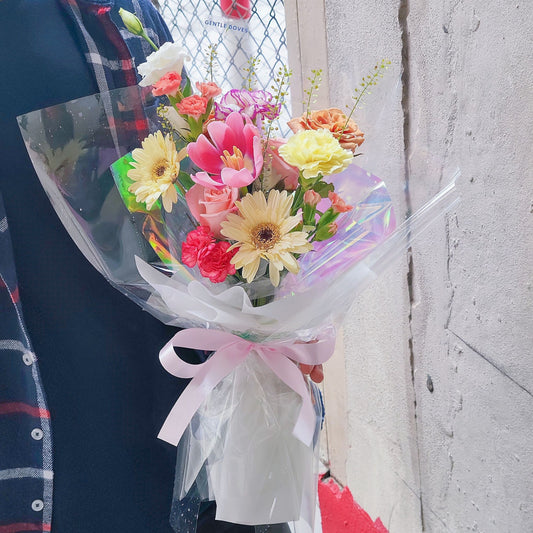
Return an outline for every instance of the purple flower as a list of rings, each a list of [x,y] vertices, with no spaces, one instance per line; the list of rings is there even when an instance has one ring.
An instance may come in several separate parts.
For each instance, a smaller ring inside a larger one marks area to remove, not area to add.
[[[274,103],[274,98],[272,94],[266,91],[260,90],[250,91],[243,89],[233,89],[224,95],[219,102],[215,102],[215,109],[214,111],[216,120],[223,120],[232,112],[237,111],[242,114],[248,116],[255,122],[258,117],[261,121],[265,119],[273,120],[279,116],[282,106],[278,103]]]

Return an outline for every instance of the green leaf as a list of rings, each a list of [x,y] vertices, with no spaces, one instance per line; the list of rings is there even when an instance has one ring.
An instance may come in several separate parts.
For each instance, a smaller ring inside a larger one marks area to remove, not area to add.
[[[187,78],[187,81],[184,88],[183,87],[182,93],[184,97],[187,97],[192,95],[192,88],[190,78]]]
[[[213,107],[213,99],[210,99],[208,102],[206,109],[206,112],[202,115],[201,119],[202,123],[206,121],[208,119]]]
[[[322,182],[324,181],[320,181],[312,187],[312,191],[313,190],[319,194],[323,198],[327,198],[329,192],[333,192],[334,190],[334,185],[330,183]]]
[[[311,189],[314,185],[320,181],[321,175],[321,173],[317,176],[310,178],[305,178],[301,172],[300,174],[299,181],[304,191]]]
[[[178,180],[185,190],[189,190],[195,183],[194,182],[188,173],[181,171],[178,176]]]

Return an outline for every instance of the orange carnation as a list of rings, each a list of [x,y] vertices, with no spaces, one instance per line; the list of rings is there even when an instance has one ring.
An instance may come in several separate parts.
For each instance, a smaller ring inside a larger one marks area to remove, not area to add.
[[[152,92],[154,96],[158,96],[165,95],[175,96],[180,89],[182,78],[180,74],[176,72],[168,72],[157,82],[153,85]]]
[[[353,152],[364,142],[364,133],[360,131],[356,123],[350,119],[346,125],[347,118],[345,114],[340,110],[336,108],[330,108],[311,112],[300,117],[291,119],[287,124],[294,133],[303,130],[312,130],[325,129],[330,131],[339,142],[342,148]]]
[[[197,120],[201,115],[206,114],[208,99],[197,95],[193,95],[185,98],[180,102],[176,104],[176,108],[181,115],[185,115],[190,116]]]
[[[221,94],[222,90],[216,83],[212,82],[196,82],[196,87],[200,92],[202,97],[209,98],[207,99],[213,98]]]
[[[353,209],[353,206],[349,205],[337,194],[331,191],[328,193],[328,197],[331,202],[331,208],[335,214],[347,212]]]

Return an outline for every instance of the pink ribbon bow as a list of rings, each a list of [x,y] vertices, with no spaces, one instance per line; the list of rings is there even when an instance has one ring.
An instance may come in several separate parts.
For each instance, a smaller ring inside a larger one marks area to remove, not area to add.
[[[294,362],[310,365],[322,364],[330,358],[334,351],[335,339],[333,333],[309,343],[301,343],[293,341],[278,343],[255,343],[224,331],[195,328],[179,331],[160,351],[160,360],[164,368],[175,377],[193,378],[171,410],[160,431],[158,438],[176,446],[195,413],[211,391],[244,360],[254,350],[278,377],[302,398],[302,403],[297,421],[293,431],[293,435],[309,447],[312,442],[315,426],[315,413],[305,379]],[[174,351],[174,347],[189,348],[216,352],[208,360],[201,364],[190,364],[182,360]]]

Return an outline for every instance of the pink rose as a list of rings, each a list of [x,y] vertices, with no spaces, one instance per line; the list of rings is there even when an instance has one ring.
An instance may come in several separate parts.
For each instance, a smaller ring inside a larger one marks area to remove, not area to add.
[[[158,96],[165,95],[175,96],[180,89],[182,79],[180,74],[176,72],[169,72],[163,76],[160,80],[153,85],[152,92],[154,96]]]
[[[201,226],[190,232],[187,236],[186,241],[182,243],[182,262],[187,266],[191,268],[197,264],[199,255],[203,249],[213,243],[214,243],[214,237],[209,227]]]
[[[201,96],[196,95],[192,95],[182,99],[181,102],[177,103],[176,106],[177,111],[182,115],[187,115],[192,117],[197,120],[200,116],[206,113],[208,100]]]
[[[226,241],[220,241],[215,243],[211,243],[201,251],[198,257],[198,266],[201,274],[212,282],[217,283],[224,282],[227,276],[235,274],[236,270],[235,266],[230,261],[237,252],[237,248],[228,252],[228,248],[232,245]]]
[[[286,139],[276,138],[268,140],[268,146],[266,151],[265,164],[270,166],[271,172],[271,177],[269,181],[269,186],[274,187],[279,181],[284,180],[284,185],[287,190],[295,190],[298,186],[299,170],[285,162],[283,158],[279,154],[279,148],[286,143]]]
[[[222,91],[220,87],[216,83],[212,82],[196,82],[196,87],[198,91],[200,91],[202,97],[209,99],[219,95]]]
[[[220,229],[221,222],[225,220],[228,213],[236,212],[235,202],[239,197],[239,193],[238,188],[230,187],[225,187],[221,189],[210,189],[196,183],[186,194],[186,200],[189,208],[194,218],[203,226],[208,226],[216,238],[223,238],[220,233]]]

